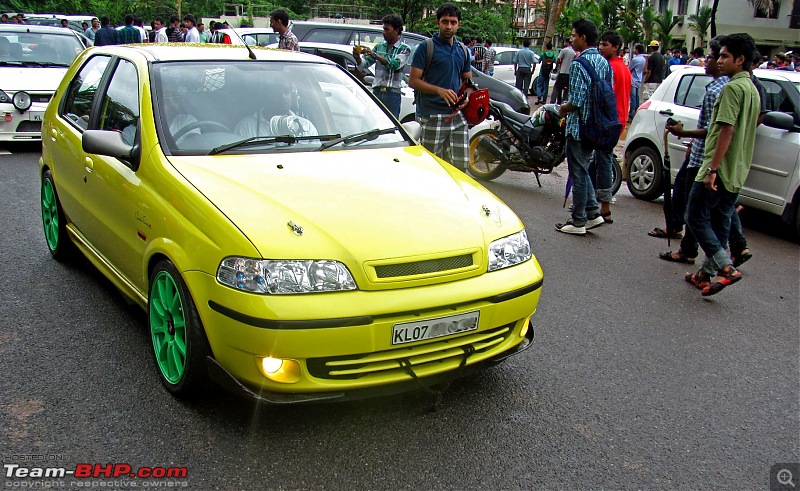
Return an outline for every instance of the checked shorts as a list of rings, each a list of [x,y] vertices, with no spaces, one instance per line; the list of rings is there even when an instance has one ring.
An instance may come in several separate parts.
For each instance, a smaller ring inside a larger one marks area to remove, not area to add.
[[[469,143],[468,126],[463,114],[459,111],[448,120],[450,114],[433,115],[429,117],[416,117],[421,126],[420,143],[431,152],[464,172],[469,166],[468,147]]]

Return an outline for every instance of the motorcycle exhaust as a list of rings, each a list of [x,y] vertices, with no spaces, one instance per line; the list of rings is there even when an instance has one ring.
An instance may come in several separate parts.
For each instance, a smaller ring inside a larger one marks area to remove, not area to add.
[[[476,160],[480,160],[481,154],[485,154],[491,157],[492,161],[498,160],[505,164],[509,163],[507,156],[501,147],[495,143],[494,139],[486,136],[482,136],[479,141],[477,147],[478,155],[476,156]]]

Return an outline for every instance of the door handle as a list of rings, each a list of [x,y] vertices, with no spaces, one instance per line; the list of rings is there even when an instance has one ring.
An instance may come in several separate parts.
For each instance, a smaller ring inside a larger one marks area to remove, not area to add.
[[[90,173],[93,172],[93,161],[90,157],[85,157],[84,161],[85,165],[85,170]]]
[[[668,109],[664,110],[659,111],[659,114],[666,116],[673,116],[674,114],[672,110]]]
[[[58,138],[58,132],[56,128],[51,128],[50,132],[51,136],[52,139],[54,140]]]

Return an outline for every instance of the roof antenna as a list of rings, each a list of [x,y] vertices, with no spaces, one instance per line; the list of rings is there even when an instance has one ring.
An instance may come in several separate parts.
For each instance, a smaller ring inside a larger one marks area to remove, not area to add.
[[[246,48],[249,54],[249,58],[254,60],[258,59],[254,53],[251,49],[250,47],[236,31],[235,28],[231,28],[231,30],[243,44]]]

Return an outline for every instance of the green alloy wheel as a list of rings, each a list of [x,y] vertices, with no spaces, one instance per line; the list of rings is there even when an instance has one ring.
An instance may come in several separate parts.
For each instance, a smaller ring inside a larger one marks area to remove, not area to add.
[[[198,392],[205,384],[207,373],[205,366],[205,358],[210,351],[200,321],[188,290],[174,265],[168,261],[161,261],[155,268],[151,277],[149,301],[149,323],[155,361],[163,384],[169,391],[176,395],[189,395]]]
[[[41,202],[42,218],[45,238],[49,250],[52,256],[57,260],[62,261],[68,259],[72,251],[73,247],[71,240],[68,236],[66,229],[66,220],[57,195],[51,172],[47,169],[43,174],[42,178],[41,193]]]

